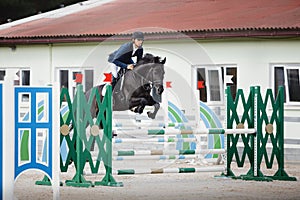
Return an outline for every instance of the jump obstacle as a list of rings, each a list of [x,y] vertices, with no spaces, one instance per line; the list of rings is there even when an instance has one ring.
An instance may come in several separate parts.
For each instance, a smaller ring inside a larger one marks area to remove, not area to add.
[[[267,90],[264,100],[261,95],[259,87],[251,87],[249,96],[246,100],[243,90],[238,89],[235,100],[231,95],[230,88],[226,88],[226,129],[193,130],[188,132],[194,134],[224,134],[226,143],[225,154],[225,168],[223,175],[229,177],[254,180],[264,180],[268,181],[275,180],[297,180],[293,177],[289,177],[284,170],[283,143],[283,89],[279,90],[278,98],[274,99],[271,89]],[[246,158],[250,165],[250,169],[246,175],[235,176],[230,165],[236,160],[238,167],[245,167]],[[266,176],[262,173],[261,168],[264,163],[263,160],[264,159],[267,169],[272,169],[275,158],[278,169],[274,175]],[[97,161],[102,160],[106,166],[112,166],[113,154],[112,149],[105,148],[108,153],[109,159],[105,160],[104,157],[100,159],[98,154]],[[83,161],[88,160],[90,164],[93,163],[91,152],[89,151],[90,145],[84,145],[87,147],[82,154],[84,157]],[[186,172],[193,172],[202,171],[193,169],[181,170],[170,170],[168,171]],[[266,146],[269,140],[272,147],[271,155],[268,154]],[[90,107],[84,105],[90,105],[90,99],[88,104],[80,104],[88,114]],[[91,136],[89,140],[85,139],[85,130],[81,136],[84,142],[91,141]],[[116,145],[126,140],[112,139],[111,144],[114,140]],[[267,106],[271,106],[272,111],[269,117],[267,114]],[[159,140],[151,138],[147,141],[143,140],[143,142],[159,142]],[[135,169],[121,169],[117,171],[133,172]],[[242,102],[242,114],[238,114],[238,107]],[[242,152],[239,151],[238,142],[242,142],[243,145]],[[99,173],[98,168],[91,167],[92,173]],[[131,139],[126,142],[134,142],[138,143],[142,140]],[[84,126],[88,120],[82,120],[81,126]],[[106,118],[107,125],[112,123],[108,121],[112,118]],[[103,148],[99,142],[98,149]],[[166,130],[160,130],[161,133],[166,133]],[[110,167],[109,173],[113,172],[112,167]],[[137,130],[136,133],[141,133],[142,130]],[[80,175],[83,176],[82,167]],[[97,116],[97,120],[101,118],[101,116]],[[115,174],[127,174],[125,173],[114,173]],[[80,92],[80,87],[76,90]],[[154,170],[155,171],[164,171],[162,170]],[[67,120],[68,124],[71,120]],[[159,156],[154,159],[159,159]],[[164,138],[162,141],[166,141]],[[193,141],[196,139],[190,139]],[[79,105],[78,100],[77,105]],[[71,147],[70,149],[75,149]],[[122,159],[124,159],[124,154]]]
[[[296,181],[295,177],[288,176],[284,169],[284,138],[283,111],[284,95],[283,88],[280,88],[276,100],[270,89],[266,91],[266,96],[262,98],[259,87],[251,87],[249,96],[246,100],[243,90],[238,90],[234,100],[228,87],[226,90],[226,129],[211,129],[203,131],[198,130],[191,133],[211,134],[216,133],[225,135],[226,152],[224,169],[216,168],[201,168],[155,169],[141,171],[141,173],[168,173],[172,172],[183,173],[224,170],[224,176],[249,180],[285,180]],[[73,104],[66,89],[62,89],[59,102],[66,102],[70,110],[69,115],[64,120],[60,113],[60,143],[66,141],[68,148],[67,158],[64,163],[60,153],[60,168],[62,172],[66,172],[71,162],[76,166],[76,173],[73,179],[66,181],[66,185],[82,187],[87,187],[95,185],[122,186],[123,184],[115,181],[112,174],[132,174],[137,172],[132,169],[122,169],[115,171],[112,167],[112,123],[111,86],[107,86],[107,91],[103,100],[94,88],[87,103],[83,92],[82,85],[78,85]],[[1,125],[1,139],[4,144],[1,153],[1,161],[11,155],[15,167],[10,168],[2,162],[0,176],[8,182],[1,182],[1,192],[4,199],[11,198],[14,180],[24,171],[30,169],[37,169],[43,171],[46,175],[43,181],[39,181],[36,183],[48,185],[52,183],[53,187],[57,187],[59,182],[53,173],[55,164],[53,160],[57,154],[51,150],[47,150],[48,154],[37,154],[35,150],[39,148],[34,145],[30,146],[31,150],[30,159],[24,155],[20,156],[19,153],[24,153],[18,145],[16,138],[20,138],[20,133],[27,137],[28,145],[37,143],[34,135],[44,134],[48,136],[48,148],[55,144],[53,130],[57,130],[51,121],[53,113],[47,115],[48,118],[36,118],[42,109],[38,107],[36,91],[43,93],[38,97],[49,97],[47,100],[50,113],[51,109],[50,103],[55,101],[50,93],[34,87],[32,92],[29,88],[23,88],[1,101],[2,116]],[[30,109],[32,113],[28,119],[22,121],[19,112],[22,106],[18,105],[11,107],[7,106],[13,98],[28,98],[32,98]],[[99,173],[100,166],[103,162],[105,170],[103,179],[94,183],[85,180],[83,172],[86,162],[90,166],[92,173]],[[239,167],[245,167],[246,157],[251,165],[247,174],[236,177],[231,167],[234,159]],[[100,111],[95,120],[92,119],[90,111],[92,100],[95,96]],[[276,161],[278,169],[274,175],[266,176],[260,171],[265,161],[267,169],[271,169]],[[92,159],[91,147],[94,140],[99,150],[96,164]],[[9,135],[11,121],[15,121],[15,139]],[[238,102],[242,102],[243,109],[242,114],[238,114]],[[8,145],[15,146],[14,151],[5,152]],[[86,126],[89,126],[91,135],[88,139],[86,135]],[[271,156],[267,151],[267,144],[272,145]],[[239,152],[238,141],[243,143],[242,152]],[[71,137],[69,128],[72,123],[73,133]],[[6,95],[12,90],[4,89]],[[267,116],[267,109],[273,111]],[[53,112],[58,109],[53,105]],[[49,162],[44,162],[45,155]],[[181,156],[184,152],[176,152]],[[103,126],[103,132],[98,128]],[[55,199],[58,192],[54,192]],[[14,115],[10,112],[15,109]],[[32,132],[37,134],[27,134]]]
[[[104,112],[100,112],[97,118],[98,121],[93,124],[92,119],[87,120],[85,117],[90,118],[90,114],[89,112],[91,104],[91,100],[94,96],[89,97],[89,102],[85,103],[85,98],[82,91],[81,94],[84,98],[80,98],[76,95],[83,89],[77,88],[77,92],[75,96],[73,104],[71,102],[68,96],[67,91],[62,91],[61,100],[63,99],[67,102],[69,109],[69,115],[61,121],[61,131],[63,136],[62,139],[67,142],[68,149],[69,149],[67,157],[63,163],[64,158],[63,160],[61,156],[61,166],[66,172],[69,165],[68,165],[71,160],[74,161],[74,165],[78,165],[77,160],[84,160],[81,164],[79,172],[81,171],[82,178],[83,174],[83,169],[87,160],[90,166],[92,173],[99,173],[99,164],[96,163],[96,165],[92,164],[94,163],[93,157],[96,157],[96,161],[100,164],[100,161],[104,162],[104,166],[112,166],[112,160],[119,160],[113,158],[111,154],[110,158],[109,163],[105,163],[106,160],[100,157],[99,159],[99,154],[94,155],[90,151],[86,150],[91,148],[91,143],[87,144],[87,141],[93,142],[94,136],[100,133],[100,135],[104,133],[96,128],[95,124],[99,125],[99,118]],[[85,129],[87,123],[92,123],[87,126],[92,126],[91,131],[95,130],[94,133],[91,133],[91,136],[88,140],[85,133],[80,136],[79,140],[83,138],[84,139],[78,143],[82,142],[86,148],[83,151],[87,152],[84,159],[79,159],[75,160],[75,153],[72,153],[75,149],[73,144],[77,143],[75,139],[75,135],[78,131],[76,127],[81,126]],[[79,101],[77,101],[78,98],[82,101],[80,105],[84,105],[80,107],[85,111],[86,115],[85,115],[80,124],[76,124],[76,121],[74,117],[70,117],[73,115],[76,115],[73,108],[77,106],[78,108]],[[68,127],[75,122],[73,137],[70,137]],[[195,139],[177,139],[169,138],[169,142],[182,141],[195,141]],[[167,157],[171,159],[178,158],[183,158],[182,154],[178,156],[173,156]],[[184,172],[201,171],[199,170],[190,170],[180,170],[181,172],[186,171]],[[122,140],[113,139],[109,142],[119,142]],[[101,145],[96,144],[97,148],[101,150]],[[154,159],[162,159],[165,157],[161,156]],[[111,117],[104,117],[105,120],[111,119]],[[101,109],[107,107],[103,106],[99,106]],[[95,94],[91,93],[97,97],[97,94],[95,90]],[[159,140],[153,139],[153,141],[163,141]],[[69,186],[69,181],[65,183]],[[111,136],[107,136],[107,138],[111,138]],[[137,143],[141,141],[136,140]],[[223,167],[222,170],[218,170],[223,172]],[[91,154],[88,155],[88,151]],[[190,155],[185,157],[191,157]],[[84,185],[78,185],[83,187]],[[108,111],[104,113],[109,113]],[[81,179],[85,182],[83,178]],[[61,115],[61,119],[63,118]],[[106,135],[104,134],[102,137]],[[105,145],[106,147],[109,145]]]
[[[243,90],[238,90],[235,99],[232,97],[230,87],[226,87],[226,113],[225,126],[229,129],[236,127],[237,128],[244,128],[245,125],[256,130],[256,134],[229,134],[225,137],[226,161],[226,170],[224,175],[236,178],[240,178],[246,180],[258,180],[263,181],[282,180],[296,181],[296,177],[289,177],[284,168],[284,88],[280,86],[277,98],[274,97],[271,89],[267,89],[265,97],[263,98],[260,91],[260,87],[256,86],[257,87],[251,87],[248,99],[246,99]],[[233,172],[231,167],[234,157],[238,167],[245,167],[245,160],[247,157],[250,164],[250,168],[246,175],[243,175],[236,177]],[[272,169],[275,165],[275,160],[277,163],[277,170],[275,174],[270,176],[265,176],[261,170],[265,162],[266,169]],[[242,104],[243,110],[242,115],[238,115],[237,109],[240,101]],[[242,140],[243,148],[241,154],[239,154],[237,143]],[[267,144],[271,144],[271,154],[268,154],[267,148]],[[267,110],[270,110],[269,116]]]
[[[59,147],[59,136],[56,130],[59,130],[58,119],[59,108],[58,91],[58,87],[54,86],[50,87],[17,87],[13,86],[13,77],[6,76],[4,82],[0,84],[0,140],[1,144],[0,159],[1,164],[0,169],[0,174],[1,180],[0,187],[1,191],[0,199],[14,199],[14,185],[17,178],[23,173],[28,170],[37,170],[43,172],[53,186],[53,199],[59,199]]]

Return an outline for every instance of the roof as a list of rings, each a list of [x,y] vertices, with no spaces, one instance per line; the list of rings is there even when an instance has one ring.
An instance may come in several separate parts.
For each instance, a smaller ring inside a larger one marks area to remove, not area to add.
[[[145,32],[151,36],[160,34],[170,38],[176,32],[188,34],[196,38],[213,36],[224,37],[241,35],[245,36],[266,34],[270,36],[278,35],[289,36],[299,36],[300,28],[300,0],[255,0],[249,1],[231,0],[150,0],[94,0],[84,2],[56,10],[2,25],[0,25],[0,42],[22,40],[26,39],[30,41],[38,40],[43,41],[62,40],[66,41],[87,40],[102,40],[113,35],[125,36],[137,29]]]

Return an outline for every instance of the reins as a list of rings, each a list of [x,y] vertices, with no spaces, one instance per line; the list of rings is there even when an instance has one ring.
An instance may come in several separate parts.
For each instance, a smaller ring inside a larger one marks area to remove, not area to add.
[[[146,77],[145,77],[139,73],[135,70],[132,70],[132,72],[134,75],[138,75],[139,76],[141,80],[141,84],[144,89],[147,90],[148,88],[143,87],[147,84],[150,84],[150,88],[151,86],[150,90],[152,88],[154,83],[156,82],[154,81],[153,80],[153,66],[151,66],[151,68],[148,73]],[[149,73],[152,77],[150,79],[149,77]],[[136,82],[136,80],[135,76],[133,76],[135,80]]]

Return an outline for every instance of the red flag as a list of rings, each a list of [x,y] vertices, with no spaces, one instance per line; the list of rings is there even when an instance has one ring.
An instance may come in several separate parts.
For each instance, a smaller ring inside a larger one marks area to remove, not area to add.
[[[81,83],[80,84],[82,83],[83,75],[83,74],[78,73],[76,74],[75,75],[75,80],[73,80],[77,83]]]
[[[198,86],[198,90],[199,89],[205,88],[204,83],[204,81],[198,81],[197,88]]]
[[[171,84],[172,82],[171,81],[167,81],[166,84],[166,88],[172,88]]]
[[[112,74],[110,73],[105,73],[104,72],[105,78],[103,82],[107,82],[111,83],[112,81]]]

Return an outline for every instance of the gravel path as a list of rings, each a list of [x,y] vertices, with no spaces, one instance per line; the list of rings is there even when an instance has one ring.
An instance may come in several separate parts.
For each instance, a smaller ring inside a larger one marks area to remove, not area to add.
[[[114,176],[117,181],[123,182],[124,187],[111,187],[99,186],[87,188],[80,188],[64,186],[60,187],[60,198],[64,200],[81,200],[116,199],[114,200],[123,199],[134,200],[138,199],[149,200],[157,199],[164,200],[178,200],[186,199],[190,200],[209,199],[220,199],[224,200],[243,199],[291,199],[300,200],[300,163],[285,163],[286,172],[291,176],[295,176],[298,181],[278,181],[268,182],[248,181],[219,178],[214,177],[221,174],[217,172],[194,173],[186,174],[162,174],[142,175]],[[29,200],[42,199],[40,200],[52,199],[52,191],[51,187],[34,185],[36,180],[41,180],[43,176],[40,172],[28,171],[20,176],[16,182],[14,195],[16,199],[25,200]],[[74,168],[70,168],[70,172],[61,174],[61,181],[71,179],[75,172]],[[101,180],[101,175],[94,175],[85,178],[92,181]],[[234,169],[235,174],[244,174],[248,169]],[[199,167],[180,163],[181,167]],[[271,175],[275,170],[269,170],[267,175]]]

